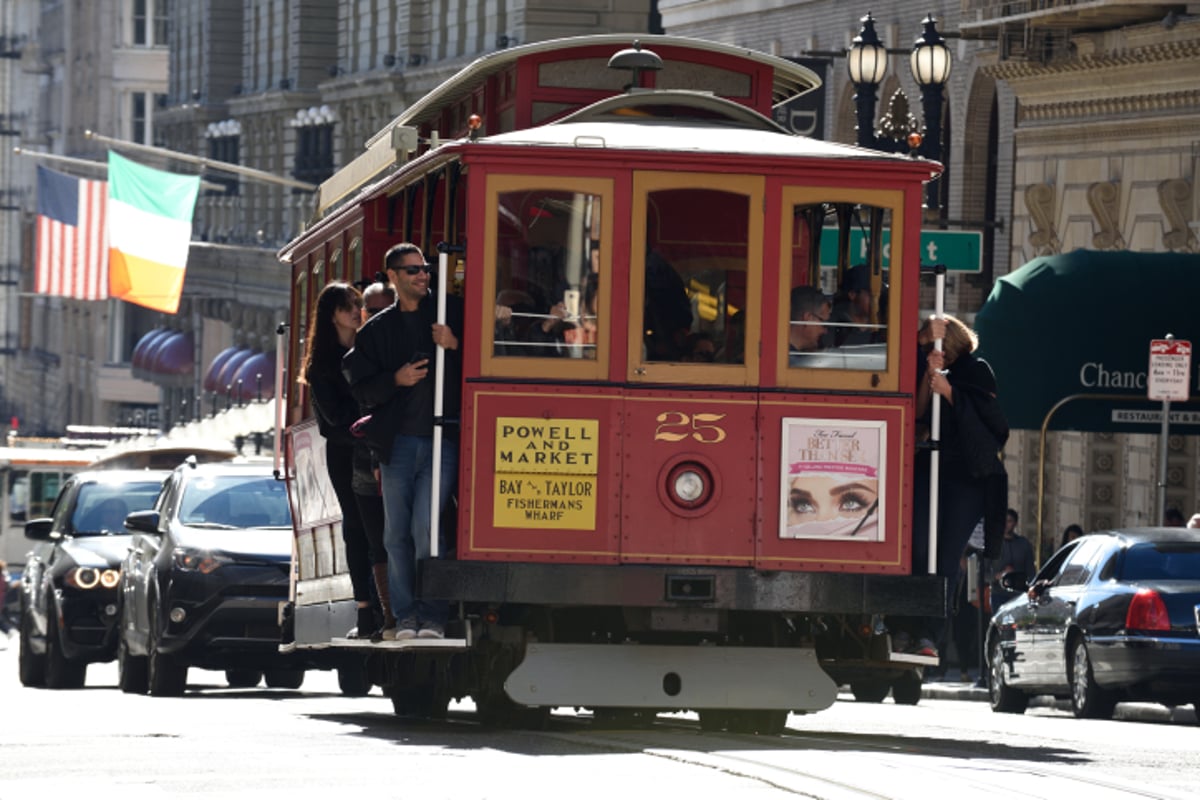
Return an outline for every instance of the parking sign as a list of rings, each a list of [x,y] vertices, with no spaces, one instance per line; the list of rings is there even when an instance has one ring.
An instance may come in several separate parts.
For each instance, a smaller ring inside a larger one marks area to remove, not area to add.
[[[1191,365],[1191,342],[1186,340],[1164,339],[1153,339],[1151,343],[1147,385],[1149,399],[1159,401],[1187,401],[1189,397],[1189,380]]]

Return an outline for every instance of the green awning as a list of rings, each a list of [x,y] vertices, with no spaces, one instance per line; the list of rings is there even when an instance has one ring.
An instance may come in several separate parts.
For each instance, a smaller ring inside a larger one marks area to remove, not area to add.
[[[1000,401],[1011,427],[1039,430],[1047,413],[1062,399],[1077,394],[1121,396],[1114,400],[1076,400],[1062,406],[1051,419],[1050,429],[1158,433],[1161,403],[1147,401],[1146,384],[1151,340],[1171,334],[1200,346],[1200,255],[1192,254],[1078,250],[1070,253],[1039,258],[998,280],[974,323],[981,340],[979,354],[992,365],[998,380]],[[1192,402],[1171,404],[1172,432],[1200,434],[1200,364],[1193,358]]]

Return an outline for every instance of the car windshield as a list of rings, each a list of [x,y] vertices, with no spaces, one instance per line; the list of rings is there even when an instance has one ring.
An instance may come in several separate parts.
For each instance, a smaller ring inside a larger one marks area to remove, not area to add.
[[[127,514],[152,508],[161,487],[159,480],[134,483],[90,483],[81,485],[71,520],[71,526],[76,535],[115,533],[125,533],[124,521]]]
[[[198,478],[189,482],[185,488],[179,510],[179,521],[183,524],[196,527],[229,528],[252,528],[261,527],[278,528],[291,527],[291,517],[284,483],[271,478],[251,475],[224,475]]]
[[[1122,571],[1122,580],[1129,581],[1152,580],[1200,580],[1200,543],[1163,542],[1161,543],[1139,543],[1129,548],[1126,554]]]

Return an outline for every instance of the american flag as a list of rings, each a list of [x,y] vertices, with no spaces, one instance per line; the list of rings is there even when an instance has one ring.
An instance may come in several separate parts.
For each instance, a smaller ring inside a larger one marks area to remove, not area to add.
[[[107,182],[80,179],[38,166],[36,270],[35,291],[39,294],[85,300],[103,300],[109,298],[108,248],[106,220]]]

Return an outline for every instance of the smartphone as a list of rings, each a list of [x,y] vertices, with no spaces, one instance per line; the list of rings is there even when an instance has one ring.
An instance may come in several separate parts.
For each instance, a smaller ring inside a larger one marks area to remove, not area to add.
[[[424,360],[431,360],[432,358],[431,354],[423,351],[418,351],[411,357],[408,363],[413,364],[418,363]]]
[[[563,300],[567,320],[573,320],[578,319],[579,315],[580,293],[578,290],[565,290]]]

